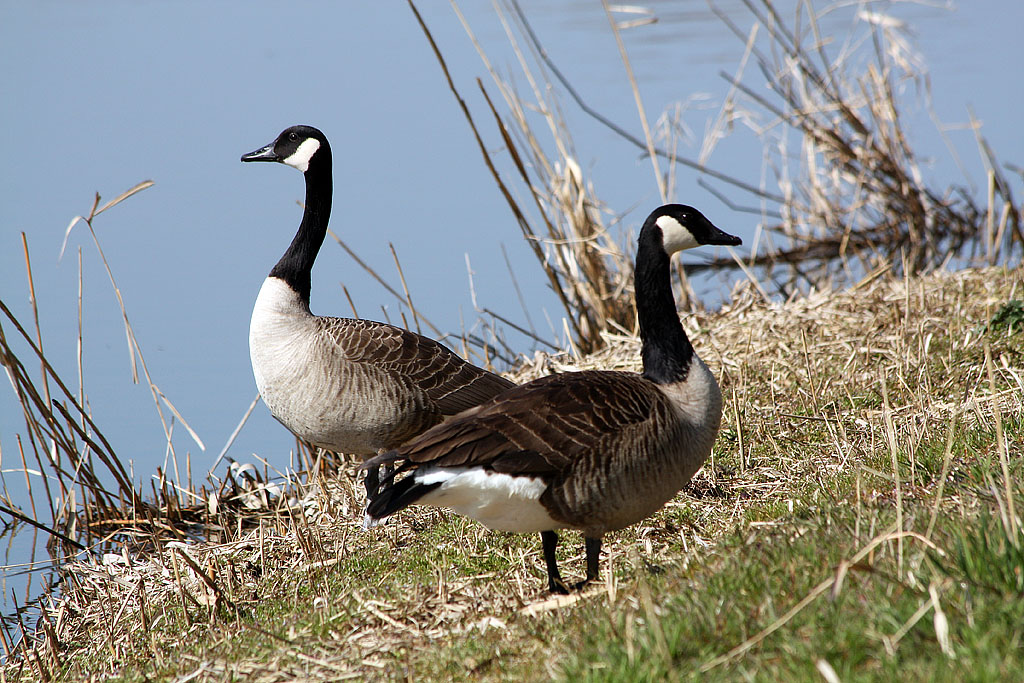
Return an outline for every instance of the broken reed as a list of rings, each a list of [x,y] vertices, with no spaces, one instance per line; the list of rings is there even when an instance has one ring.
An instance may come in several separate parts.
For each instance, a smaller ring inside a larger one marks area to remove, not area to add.
[[[54,368],[44,353],[27,238],[22,237],[27,279],[34,316],[34,336],[5,303],[0,299],[0,363],[8,374],[25,422],[25,437],[17,437],[34,522],[41,518],[28,476],[29,457],[36,462],[49,508],[51,526],[46,529],[56,538],[82,538],[88,544],[108,522],[158,528],[160,519],[187,521],[198,516],[202,507],[210,507],[209,494],[219,500],[241,485],[230,475],[208,492],[205,488],[193,491],[190,458],[186,457],[187,484],[180,476],[172,438],[172,426],[160,408],[163,404],[200,444],[197,437],[150,376],[118,288],[93,227],[94,220],[104,212],[153,184],[146,180],[102,205],[97,194],[87,215],[75,217],[67,229],[68,235],[78,222],[87,225],[121,308],[133,369],[133,377],[138,383],[140,366],[149,385],[167,437],[167,451],[171,454],[176,477],[173,483],[159,467],[151,484],[152,500],[143,500],[143,490],[136,490],[131,476],[86,408],[86,392],[82,380],[82,322],[79,318],[78,361],[79,385],[75,394]],[[18,347],[26,349],[32,365],[39,364],[38,377],[19,357]],[[81,256],[79,252],[79,317],[81,313]],[[13,339],[8,338],[6,324],[15,330]],[[27,517],[9,509],[8,513],[27,521]]]
[[[925,88],[923,66],[917,62],[898,24],[860,7],[854,31],[833,50],[819,26],[820,15],[800,2],[790,23],[781,16],[771,0],[744,0],[758,32],[766,34],[767,46],[741,30],[725,13],[715,10],[720,19],[747,45],[761,78],[752,83],[741,75],[721,74],[745,99],[734,104],[737,118],[772,122],[762,131],[767,167],[774,170],[782,196],[773,220],[765,215],[766,229],[783,243],[749,257],[745,265],[761,267],[779,291],[788,292],[799,286],[818,286],[827,279],[848,283],[881,264],[892,264],[896,273],[916,274],[931,271],[956,258],[962,262],[1009,263],[1024,254],[1024,205],[1016,206],[1010,185],[985,141],[978,136],[979,151],[989,171],[987,206],[979,205],[966,187],[952,186],[940,191],[927,185],[900,114],[905,105],[897,94],[908,85]],[[703,267],[736,268],[738,264],[721,258]]]
[[[92,225],[98,215],[152,184],[146,181],[101,206],[98,194],[87,216],[75,217],[67,232],[80,222],[87,224],[120,305],[134,365],[140,366],[151,391],[164,426],[173,477],[159,466],[147,486],[138,487],[90,414],[82,377],[82,258],[79,250],[78,391],[59,374],[44,352],[28,241],[21,235],[34,327],[23,324],[5,302],[0,299],[0,364],[6,373],[22,413],[24,431],[15,436],[29,510],[17,510],[4,478],[4,490],[0,496],[0,513],[11,520],[4,528],[12,533],[19,522],[46,532],[51,564],[58,567],[83,550],[101,551],[128,547],[134,551],[157,548],[171,540],[182,541],[199,538],[228,538],[259,522],[260,515],[271,514],[283,503],[282,490],[301,491],[307,477],[340,463],[313,459],[309,450],[298,446],[301,474],[272,476],[266,466],[262,473],[251,465],[230,467],[222,480],[209,474],[198,489],[193,482],[191,456],[186,453],[183,478],[171,439],[174,422],[164,419],[161,404],[197,439],[174,407],[150,377],[118,289]],[[5,657],[21,652],[44,633],[47,622],[45,602],[53,599],[48,590],[35,599],[26,594],[26,604],[16,607],[20,639],[6,630],[16,623],[4,615],[1,627]],[[25,608],[40,610],[41,628],[26,638],[20,615]],[[38,493],[46,502],[41,506]]]
[[[528,210],[521,207],[513,191],[499,173],[481,133],[466,103],[455,86],[442,53],[414,4],[410,0],[410,6],[432,48],[452,92],[471,128],[486,165],[513,214],[524,237],[542,266],[553,291],[565,309],[566,338],[577,352],[587,353],[601,347],[600,332],[604,330],[633,331],[635,318],[631,300],[626,294],[630,259],[609,236],[601,218],[600,206],[574,158],[573,145],[569,132],[554,100],[548,101],[541,80],[535,79],[525,61],[512,33],[508,34],[532,89],[535,101],[559,151],[559,158],[552,162],[528,121],[527,109],[532,106],[519,98],[514,89],[497,75],[458,8],[457,3],[453,6],[503,97],[514,124],[506,125],[482,83],[477,83],[498,126],[499,133],[519,179],[530,191],[533,206]],[[538,229],[531,222],[527,211],[536,211],[544,226]]]
[[[150,479],[149,490],[137,488],[98,426],[83,407],[85,400],[76,398],[24,326],[4,302],[0,301],[0,363],[10,378],[24,416],[25,436],[16,436],[31,512],[16,510],[5,489],[0,512],[12,518],[11,531],[18,520],[48,533],[47,546],[53,567],[67,580],[61,590],[78,606],[104,597],[85,586],[86,578],[63,572],[62,567],[84,550],[123,556],[146,556],[176,544],[200,539],[229,543],[263,524],[275,529],[293,528],[295,513],[287,507],[289,499],[301,498],[309,481],[328,466],[336,470],[340,462],[327,463],[323,453],[316,460],[307,448],[298,448],[303,474],[279,475],[275,484],[266,466],[262,473],[252,465],[232,465],[221,480],[210,475],[201,487],[193,488],[190,456],[186,460],[187,480],[169,478],[160,467]],[[42,680],[49,680],[62,666],[61,654],[67,648],[56,640],[69,606],[48,587],[19,605],[14,592],[14,611],[0,618],[0,632],[5,662],[29,663]],[[205,581],[213,609],[232,604],[230,597],[199,568],[189,565]],[[52,521],[45,522],[46,509],[37,505],[29,459],[34,460]],[[38,376],[28,371],[15,348],[26,346],[41,368]],[[38,615],[33,627],[27,627],[23,615],[30,611]],[[12,326],[20,343],[12,342],[5,331]],[[144,590],[140,581],[138,599],[143,600]],[[47,391],[53,391],[54,399],[46,401]]]
[[[234,527],[233,511],[267,508],[274,487],[268,465],[262,473],[253,466],[231,466],[222,480],[210,478],[198,488],[193,488],[190,456],[186,458],[186,479],[170,477],[159,466],[150,481],[150,490],[136,489],[131,477],[100,429],[8,306],[0,299],[0,311],[42,368],[38,378],[28,371],[6,333],[4,323],[0,320],[0,361],[9,376],[23,414],[26,437],[16,436],[33,514],[29,516],[4,506],[6,513],[46,530],[54,540],[82,549],[82,544],[111,538],[105,535],[113,529],[125,536],[157,544],[165,534],[184,541],[187,529],[193,525],[206,531]],[[35,461],[49,506],[50,525],[41,524],[42,512],[36,505],[28,458]],[[335,469],[341,462],[316,460],[309,448],[297,443],[302,472],[321,472],[330,465]],[[48,402],[45,397],[51,383],[60,394]],[[264,503],[255,504],[251,496],[263,497]]]

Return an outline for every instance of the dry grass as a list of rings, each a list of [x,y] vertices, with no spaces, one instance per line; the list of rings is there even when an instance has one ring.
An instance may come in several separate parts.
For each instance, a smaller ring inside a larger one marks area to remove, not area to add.
[[[206,539],[228,538],[259,522],[257,512],[284,489],[299,491],[307,475],[296,475],[274,484],[265,465],[262,472],[251,465],[231,467],[223,478],[210,476],[194,482],[190,454],[179,463],[173,435],[176,427],[203,445],[151,376],[116,281],[93,225],[107,211],[153,184],[146,180],[105,203],[96,194],[88,212],[74,218],[67,227],[66,238],[78,224],[87,228],[121,310],[134,381],[147,383],[166,435],[165,462],[149,479],[150,491],[138,486],[90,414],[82,364],[82,254],[79,250],[77,386],[59,375],[46,356],[37,312],[31,325],[23,324],[0,299],[0,360],[22,412],[24,432],[16,435],[18,465],[4,470],[23,473],[29,510],[18,510],[4,477],[0,503],[5,533],[15,533],[21,523],[42,531],[49,560],[37,560],[3,569],[30,575],[26,591],[28,604],[19,605],[15,595],[12,615],[4,614],[0,633],[5,659],[25,650],[34,636],[53,636],[46,600],[53,600],[47,583],[41,596],[32,598],[31,581],[35,572],[68,562],[86,550],[99,555],[111,550],[126,553],[147,552],[169,542],[188,542],[200,536]],[[308,449],[297,448],[303,472],[312,473],[334,464],[334,457],[314,459]],[[31,302],[36,312],[32,263],[28,243],[23,233],[22,243]]]
[[[493,632],[522,645],[521,658],[547,657],[547,647],[524,634],[574,603],[642,601],[643,577],[664,567],[680,567],[712,551],[729,533],[766,533],[807,510],[840,505],[838,481],[857,479],[855,504],[863,509],[865,524],[852,544],[895,555],[898,535],[882,538],[869,522],[871,507],[920,510],[925,503],[943,516],[977,506],[979,492],[958,486],[958,473],[987,458],[998,462],[1000,445],[988,442],[979,453],[953,452],[944,466],[922,452],[923,444],[944,440],[949,424],[995,427],[1004,420],[1024,421],[1024,374],[1019,337],[991,333],[986,325],[1007,301],[1021,295],[1022,271],[993,268],[900,281],[878,276],[849,292],[818,292],[781,304],[767,304],[747,287],[722,312],[685,319],[686,328],[721,383],[726,400],[723,430],[714,456],[689,487],[656,516],[608,539],[603,585],[582,595],[551,602],[543,592],[543,567],[535,538],[487,532],[474,523],[438,511],[412,510],[373,532],[359,530],[361,493],[347,471],[266,499],[251,495],[247,530],[223,529],[220,542],[161,541],[62,566],[65,588],[45,606],[48,626],[23,642],[22,656],[5,670],[10,680],[64,671],[71,676],[194,676],[196,680],[374,677],[433,670],[425,653],[441,644]],[[513,377],[520,381],[550,372],[589,368],[638,369],[638,339],[610,335],[602,352],[582,358],[540,354]],[[562,562],[569,571],[582,567],[581,543],[570,535]],[[928,538],[927,519],[908,514],[895,529]],[[1018,431],[1002,447],[1006,453],[1021,452]]]

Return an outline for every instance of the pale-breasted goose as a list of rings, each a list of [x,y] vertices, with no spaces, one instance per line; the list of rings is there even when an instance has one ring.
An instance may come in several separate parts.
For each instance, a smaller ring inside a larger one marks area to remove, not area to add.
[[[323,132],[308,126],[294,126],[283,131],[272,143],[241,157],[242,161],[282,162],[303,172],[306,188],[303,217],[293,240],[262,285],[253,310],[249,339],[252,367],[260,395],[274,417],[297,436],[315,446],[364,457],[396,447],[446,418],[483,402],[515,384],[467,362],[441,343],[392,325],[365,320],[315,316],[309,308],[311,269],[326,235],[333,193],[331,149]],[[374,489],[377,483],[371,475],[367,484]]]
[[[555,562],[556,529],[571,528],[584,531],[587,562],[586,579],[577,588],[596,578],[602,535],[638,522],[657,511],[683,487],[709,456],[721,422],[721,396],[717,381],[695,352],[679,321],[670,283],[670,254],[703,244],[739,245],[740,239],[720,231],[695,208],[668,204],[652,212],[639,234],[635,273],[635,293],[642,344],[643,373],[584,371],[548,376],[520,385],[431,429],[400,448],[368,460],[363,467],[398,464],[370,495],[366,516],[368,525],[413,503],[450,508],[491,528],[517,532],[540,532],[551,592],[567,592]]]

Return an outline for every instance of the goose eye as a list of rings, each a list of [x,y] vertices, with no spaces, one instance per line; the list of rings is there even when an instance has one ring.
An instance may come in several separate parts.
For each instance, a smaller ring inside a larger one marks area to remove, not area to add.
[[[289,139],[292,141],[297,141],[299,137],[297,133],[293,131],[289,135]]]

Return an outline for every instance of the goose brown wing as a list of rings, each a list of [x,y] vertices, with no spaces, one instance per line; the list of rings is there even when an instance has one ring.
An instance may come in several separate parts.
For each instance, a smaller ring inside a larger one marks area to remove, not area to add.
[[[335,318],[320,318],[323,332],[333,339],[341,353],[351,362],[369,364],[395,375],[416,386],[425,393],[442,415],[453,415],[483,402],[516,385],[505,378],[472,365],[439,342],[398,327],[373,321]]]
[[[551,475],[563,471],[575,460],[590,452],[609,446],[608,441],[625,429],[651,419],[660,394],[651,383],[632,373],[595,371],[585,371],[545,377],[517,387],[493,400],[434,427],[401,448],[369,461],[405,461],[405,469],[427,464],[443,467],[481,466],[509,474]]]

